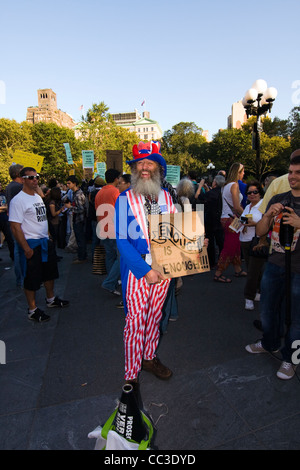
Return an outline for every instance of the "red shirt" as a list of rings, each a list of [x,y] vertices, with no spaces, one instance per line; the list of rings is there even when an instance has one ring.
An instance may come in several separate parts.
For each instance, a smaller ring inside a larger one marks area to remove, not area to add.
[[[114,185],[108,184],[101,189],[97,194],[95,198],[95,206],[97,218],[97,221],[100,222],[101,238],[106,235],[109,238],[115,238],[114,223],[114,209],[116,201],[120,193],[118,189]],[[105,206],[101,205],[107,205]]]

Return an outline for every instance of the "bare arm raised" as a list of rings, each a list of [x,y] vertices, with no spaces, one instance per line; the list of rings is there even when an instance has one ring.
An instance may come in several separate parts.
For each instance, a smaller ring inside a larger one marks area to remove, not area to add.
[[[271,205],[267,211],[263,216],[261,220],[257,223],[256,228],[256,234],[260,237],[264,235],[266,235],[269,230],[275,216],[279,214],[283,210],[284,206],[280,203],[276,203]]]

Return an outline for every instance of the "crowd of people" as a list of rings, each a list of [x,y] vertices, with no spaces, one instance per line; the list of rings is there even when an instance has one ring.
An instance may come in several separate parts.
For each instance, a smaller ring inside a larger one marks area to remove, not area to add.
[[[199,203],[204,207],[205,242],[214,282],[230,285],[233,281],[226,272],[231,264],[236,278],[244,278],[245,310],[254,310],[254,301],[260,301],[260,318],[255,324],[262,332],[262,339],[256,343],[247,345],[246,350],[252,354],[274,352],[280,348],[285,322],[286,326],[282,351],[282,363],[276,375],[282,379],[291,379],[295,373],[295,365],[292,361],[293,341],[300,341],[300,253],[300,150],[293,151],[286,175],[265,179],[264,185],[255,180],[245,180],[245,169],[242,163],[235,161],[228,170],[220,170],[212,179],[202,178],[197,182],[193,171],[181,179],[175,189],[166,180],[166,164],[157,141],[133,146],[133,159],[127,162],[131,170],[131,174],[122,174],[113,168],[105,172],[105,180],[99,176],[89,182],[80,182],[76,176],[69,176],[64,185],[53,178],[47,186],[39,185],[39,176],[34,168],[12,165],[9,170],[11,181],[4,191],[0,188],[0,229],[4,234],[15,269],[16,284],[23,287],[28,305],[28,319],[38,322],[48,321],[51,317],[36,305],[36,292],[43,283],[46,291],[46,307],[67,307],[69,302],[56,296],[54,282],[59,277],[57,247],[76,254],[73,264],[87,263],[87,244],[91,243],[93,259],[96,247],[100,244],[105,252],[106,275],[101,287],[121,300],[117,306],[123,308],[125,313],[124,341],[125,361],[124,379],[138,392],[140,370],[145,370],[162,379],[169,379],[173,372],[159,360],[156,353],[159,338],[166,330],[168,321],[176,320],[178,313],[176,296],[183,283],[182,278],[168,279],[152,267],[149,219],[150,215],[196,210]],[[289,292],[284,280],[287,268],[285,262],[288,249],[291,258]],[[290,297],[289,309],[283,316],[284,298]]]

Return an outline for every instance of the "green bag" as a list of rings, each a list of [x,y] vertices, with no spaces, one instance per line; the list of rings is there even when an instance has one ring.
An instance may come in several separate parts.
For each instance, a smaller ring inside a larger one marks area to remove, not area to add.
[[[150,448],[154,432],[152,422],[139,407],[131,384],[125,384],[122,388],[122,395],[117,407],[103,426],[97,427],[88,437],[97,439],[95,449],[100,450],[146,450]]]
[[[154,430],[153,431],[153,426],[149,418],[141,411],[140,411],[145,425],[148,430],[148,434],[147,439],[140,442],[139,443],[133,440],[129,439],[125,439],[124,437],[120,436],[120,438],[125,440],[130,443],[137,444],[138,446],[137,450],[146,450],[150,448]],[[115,427],[114,423],[116,415],[118,411],[117,407],[112,414],[108,419],[102,428],[101,437],[107,442],[109,431],[115,431]],[[106,446],[105,448],[102,450],[105,450]],[[136,446],[133,447],[136,448]]]

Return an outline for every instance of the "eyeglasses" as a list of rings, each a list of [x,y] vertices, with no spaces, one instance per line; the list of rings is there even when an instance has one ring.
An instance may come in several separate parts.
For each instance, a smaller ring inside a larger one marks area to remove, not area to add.
[[[247,194],[248,195],[254,194],[255,195],[259,193],[259,191],[257,190],[253,190],[255,191],[248,191]]]
[[[39,174],[35,175],[28,175],[22,176],[22,178],[32,180],[36,179],[39,180]]]

